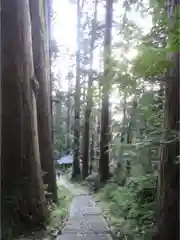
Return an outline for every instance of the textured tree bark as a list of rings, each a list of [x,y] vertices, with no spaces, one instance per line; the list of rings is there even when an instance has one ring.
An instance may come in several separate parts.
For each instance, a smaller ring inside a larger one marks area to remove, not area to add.
[[[80,26],[81,22],[80,21],[81,15],[80,4],[80,0],[78,0],[77,3],[77,42],[76,61],[76,85],[75,90],[76,88],[75,97],[75,111],[74,134],[74,150],[73,163],[72,178],[74,178],[80,174],[80,166],[79,161],[80,161],[79,157],[80,147],[80,51],[79,47],[80,43],[79,41],[80,31]]]
[[[53,89],[52,84],[53,80],[52,79],[52,72],[51,68],[52,64],[52,55],[51,38],[51,34],[52,36],[51,29],[52,11],[52,0],[44,0],[44,13],[45,17],[46,35],[46,42],[47,60],[47,66],[48,64],[47,71],[47,77],[48,81],[49,93],[50,98],[49,107],[51,114],[49,119],[51,128],[51,133],[52,143],[54,143],[53,128],[53,100],[52,93]]]
[[[94,168],[93,164],[95,160],[95,156],[96,158],[94,148],[94,144],[95,140],[94,142],[95,137],[94,132],[94,126],[92,125],[95,125],[95,120],[94,122],[92,118],[91,130],[91,134],[90,149],[90,160],[89,173],[91,174],[93,170],[93,166]]]
[[[110,64],[109,60],[111,52],[111,42],[112,20],[113,4],[113,0],[106,0],[106,27],[104,45],[105,51],[104,49],[105,54],[104,59],[104,77],[103,82],[102,101],[101,122],[101,126],[100,147],[100,157],[99,166],[100,180],[101,182],[105,182],[109,177],[109,125],[109,94],[111,77],[110,74]]]
[[[172,60],[174,64],[173,68],[167,72],[167,78],[165,84],[165,131],[164,142],[161,159],[160,166],[160,206],[160,212],[159,216],[157,220],[157,231],[153,239],[158,240],[168,240],[172,239],[177,240],[179,239],[179,222],[180,218],[179,211],[179,186],[180,188],[179,171],[180,165],[178,156],[180,155],[179,142],[179,137],[180,115],[179,108],[180,110],[180,56],[178,48],[177,52],[172,54]],[[171,17],[174,16],[175,9],[179,7],[178,2],[180,1],[174,0],[168,2],[169,9],[168,14],[169,20],[174,23]]]
[[[96,155],[95,153],[96,157],[96,168],[98,172],[99,167],[100,151],[100,141],[101,125],[101,117],[99,113],[98,115],[97,113],[96,125],[96,129],[97,133],[96,138]],[[101,91],[101,85],[99,81],[99,90],[98,109],[100,114],[101,111],[101,98],[102,100],[101,94],[102,96]]]
[[[179,82],[180,84],[179,75],[179,67],[180,63],[179,58],[179,54],[176,54],[176,67],[170,76],[174,75],[173,80],[166,81],[166,93],[165,97],[166,105],[165,109],[166,113],[165,118],[165,130],[166,128],[165,141],[162,153],[160,166],[160,214],[157,221],[157,232],[153,239],[158,239],[168,240],[172,239],[179,240],[179,169],[180,165],[178,161],[179,154],[180,156],[178,135],[180,118],[179,117],[180,102],[179,97]]]
[[[48,194],[48,196],[55,201],[57,201],[57,192],[56,185],[55,172],[53,158],[52,134],[51,123],[51,115],[50,104],[51,100],[50,96],[48,72],[49,66],[48,56],[46,47],[47,41],[45,22],[44,10],[44,6],[43,1],[29,0],[30,7],[32,30],[33,54],[35,74],[37,79],[39,83],[39,92],[37,96],[37,103],[38,125],[39,140],[40,152],[40,157],[41,161],[42,169],[44,173],[44,183],[48,186],[47,190],[51,195]]]
[[[30,16],[29,9],[29,4],[28,0],[3,0],[2,3],[2,53],[2,163],[1,167],[2,173],[1,180],[2,222],[6,228],[18,229],[21,224],[30,227],[31,225],[38,224],[44,220],[45,213],[44,204],[44,192],[41,174],[41,168],[39,156],[38,137],[37,131],[36,104],[35,98],[30,81],[34,74],[33,65],[31,30]]]
[[[0,132],[2,133],[2,87],[1,72],[1,65],[2,67],[1,58],[2,53],[1,48],[2,48],[1,45],[1,37],[0,39],[0,117],[1,115],[0,120]],[[2,140],[2,136],[1,136],[2,134],[0,134],[0,166],[1,164],[1,152]],[[0,1],[0,20],[1,18],[1,0]],[[1,31],[1,23],[0,25],[0,33]],[[1,176],[1,170],[0,172],[0,178]]]
[[[162,153],[160,166],[160,212],[159,216],[157,220],[157,230],[156,234],[152,239],[160,239],[166,240],[175,239],[179,239],[179,169],[178,156],[180,155],[179,148],[179,141],[176,136],[172,136],[175,132],[179,131],[179,110],[180,106],[179,101],[179,79],[178,75],[174,76],[173,82],[168,81],[166,88],[166,103],[165,130],[166,128],[165,141]],[[179,59],[177,62],[177,69],[174,73],[178,74],[179,70]]]
[[[66,125],[67,129],[68,130],[66,130],[68,134],[67,133],[67,138],[66,145],[67,149],[71,147],[70,136],[70,92],[68,88],[68,94],[67,98],[68,96],[67,103],[67,127]]]
[[[84,127],[83,142],[84,140],[83,147],[82,164],[82,178],[84,179],[88,176],[89,168],[89,136],[90,138],[89,134],[90,118],[89,120],[90,116],[90,110],[86,110],[85,113],[85,122]]]

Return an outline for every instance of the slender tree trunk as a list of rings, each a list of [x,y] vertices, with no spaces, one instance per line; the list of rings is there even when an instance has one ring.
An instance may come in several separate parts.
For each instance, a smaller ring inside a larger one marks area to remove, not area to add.
[[[48,67],[47,65],[48,73],[48,81],[50,101],[49,103],[51,115],[49,119],[50,120],[51,132],[52,143],[54,143],[53,126],[53,100],[52,93],[53,89],[52,84],[53,86],[52,73],[51,67],[52,65],[52,55],[51,38],[52,32],[51,27],[52,29],[51,22],[53,9],[52,8],[52,4],[53,0],[44,0],[44,8],[45,16],[46,34],[47,57]]]
[[[52,0],[44,0],[44,11],[46,31],[46,51],[47,69],[47,78],[49,93],[50,98],[49,105],[49,111],[51,114],[49,118],[50,123],[49,124],[51,129],[50,130],[52,142],[52,144],[54,144],[53,127],[53,99],[52,95],[53,87],[52,72],[51,68],[52,64],[52,60],[51,41],[51,27],[52,11]]]
[[[31,82],[33,78],[33,59],[32,52],[31,29],[29,6],[29,0],[3,0],[2,4],[2,77],[2,163],[1,167],[2,173],[1,184],[2,223],[8,228],[15,228],[18,232],[18,227],[20,224],[28,226],[39,224],[43,220],[45,215],[44,202],[44,193],[41,175],[41,168],[39,154],[36,109],[36,102],[34,93],[31,87]]]
[[[127,141],[127,113],[126,115],[127,109],[127,95],[128,94],[124,93],[123,102],[123,117],[122,126],[123,130],[121,134],[121,143],[126,143]]]
[[[55,108],[54,121],[55,119],[55,141],[56,147],[59,151],[63,151],[64,149],[64,147],[62,143],[62,124],[61,126],[62,122],[62,99],[63,95],[62,97],[62,92],[57,92],[59,93],[56,93],[57,100],[56,104],[54,108]]]
[[[94,143],[94,136],[95,138],[94,133],[94,129],[93,125],[94,123],[92,118],[91,131],[91,135],[90,150],[90,165],[89,169],[90,175],[92,173],[93,169],[93,165],[95,158]]]
[[[69,111],[68,109],[69,113],[69,136],[68,134],[69,147],[73,148],[72,147],[72,137],[71,137],[73,132],[72,131],[72,127],[74,119],[74,117],[72,113],[73,113],[72,108],[73,110],[73,104],[72,91],[73,93],[72,87],[73,89],[72,84],[72,78],[70,78],[69,81],[68,87],[69,103]]]
[[[70,89],[68,89],[68,98],[67,102],[68,100],[67,107],[67,148],[70,148]]]
[[[99,167],[100,155],[100,142],[101,126],[101,117],[100,112],[101,114],[101,109],[102,93],[102,87],[101,78],[99,79],[98,88],[98,94],[99,92],[98,101],[98,106],[97,123],[97,129],[96,146],[96,165],[97,171],[99,171]],[[100,75],[102,74],[103,68],[102,60],[101,58],[99,63],[100,65]],[[101,51],[100,54],[101,56]]]
[[[96,145],[96,160],[97,166],[96,164],[97,169],[99,168],[100,152],[100,141],[101,125],[101,121],[100,117],[101,118],[100,114],[99,114],[97,114],[97,125],[96,130],[97,128],[96,132],[97,130]],[[101,85],[99,81],[99,102],[98,100],[99,104],[98,104],[99,106],[98,107],[99,113],[101,112],[101,101],[102,97],[101,90]]]
[[[33,53],[34,61],[35,75],[38,81],[40,86],[39,91],[37,98],[38,127],[39,135],[40,154],[42,169],[44,173],[44,182],[48,187],[47,189],[49,193],[48,196],[55,201],[57,201],[57,194],[55,174],[53,158],[52,138],[51,133],[52,135],[51,122],[51,117],[50,104],[51,100],[50,95],[47,68],[48,70],[48,57],[46,47],[46,31],[44,13],[44,7],[43,1],[30,0],[30,6],[32,27],[32,31]]]
[[[133,101],[132,106],[132,110],[129,123],[128,129],[126,130],[127,136],[127,144],[132,144],[133,138],[135,134],[134,133],[138,134],[137,133],[137,126],[136,122],[137,118],[136,112],[137,114],[137,102],[136,97]],[[126,180],[129,176],[130,178],[131,170],[131,163],[128,159],[126,162]],[[126,127],[127,129],[127,126]]]
[[[75,121],[74,126],[74,154],[73,163],[72,178],[74,178],[80,174],[79,154],[80,148],[80,41],[79,43],[80,30],[81,20],[80,22],[81,17],[80,4],[80,0],[78,0],[77,3],[77,41],[76,60],[76,82],[75,101]]]
[[[61,92],[58,92],[56,95],[56,96],[58,100],[58,101],[55,106],[56,111],[54,112],[56,112],[55,117],[56,132],[61,133],[61,128],[62,130],[61,126],[62,120],[61,121],[62,113],[62,97],[63,97]]]
[[[84,180],[88,175],[89,166],[89,138],[90,118],[92,106],[92,95],[93,73],[92,65],[93,63],[93,56],[94,46],[96,35],[96,25],[97,11],[97,7],[98,1],[97,0],[95,1],[94,10],[94,16],[92,20],[92,34],[91,38],[90,55],[90,70],[88,82],[87,102],[87,104],[85,112],[85,116],[84,133],[83,139],[84,143],[83,147],[82,166],[82,176]]]
[[[71,146],[71,137],[70,139],[71,131],[71,117],[72,119],[71,112],[72,109],[71,108],[72,103],[71,102],[72,88],[71,84],[72,86],[72,74],[71,71],[68,75],[68,91],[67,96],[68,94],[67,105],[67,134],[68,132],[67,139],[67,148],[70,148]]]
[[[132,110],[129,122],[129,125],[126,132],[127,132],[127,144],[132,144],[133,138],[133,137],[136,138],[136,135],[134,133],[138,134],[138,139],[140,136],[140,134],[137,128],[137,122],[136,124],[137,116],[137,101],[138,100],[134,99],[132,105]],[[127,123],[126,124],[127,126]]]
[[[101,182],[105,182],[109,177],[109,125],[109,94],[111,78],[110,73],[110,64],[111,44],[112,19],[113,5],[113,0],[106,0],[106,26],[105,35],[104,50],[105,54],[104,59],[104,70],[103,89],[103,93],[101,117],[101,127],[100,148],[100,155],[99,168],[100,178]]]

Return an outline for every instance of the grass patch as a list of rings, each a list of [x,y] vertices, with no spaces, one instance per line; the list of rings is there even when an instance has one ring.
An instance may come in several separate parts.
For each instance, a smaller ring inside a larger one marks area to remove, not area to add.
[[[72,194],[68,189],[61,185],[58,188],[58,203],[52,207],[52,208],[49,215],[47,229],[47,235],[50,236],[56,236],[59,231],[60,233],[62,229],[65,221],[68,215],[69,211],[69,206],[72,200]]]

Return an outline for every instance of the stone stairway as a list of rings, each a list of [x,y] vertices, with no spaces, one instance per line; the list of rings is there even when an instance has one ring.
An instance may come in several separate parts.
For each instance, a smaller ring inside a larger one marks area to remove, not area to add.
[[[96,204],[91,195],[87,192],[79,187],[75,186],[71,183],[64,181],[65,186],[69,188],[69,190],[72,190],[75,195],[70,207],[69,216],[64,228],[62,231],[61,235],[57,236],[57,240],[112,240],[109,228],[105,220],[102,215],[102,212],[100,206]]]

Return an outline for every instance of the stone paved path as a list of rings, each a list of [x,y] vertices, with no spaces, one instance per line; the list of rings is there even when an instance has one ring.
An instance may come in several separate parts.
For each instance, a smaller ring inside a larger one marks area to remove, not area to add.
[[[62,229],[62,234],[58,236],[56,240],[112,240],[109,228],[105,220],[102,216],[102,214],[100,206],[96,204],[91,195],[85,190],[80,187],[75,186],[67,181],[63,179],[61,181],[60,179],[60,184],[64,184],[67,188],[73,192],[74,196],[74,198],[71,204],[70,208],[69,217],[67,222],[63,230]]]

